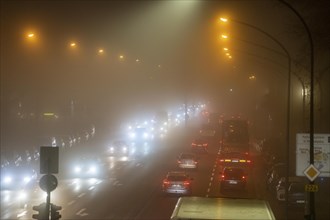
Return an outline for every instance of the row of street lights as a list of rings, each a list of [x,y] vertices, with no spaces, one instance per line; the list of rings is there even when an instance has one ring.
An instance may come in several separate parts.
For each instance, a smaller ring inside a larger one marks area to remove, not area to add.
[[[27,32],[25,36],[26,39],[30,42],[36,42],[37,40],[37,35],[33,32]],[[75,50],[79,48],[79,44],[75,41],[70,41],[68,44],[70,49]],[[103,56],[106,54],[106,50],[103,48],[99,48],[96,50],[98,55]],[[124,54],[121,54],[117,56],[119,61],[124,61],[126,60],[126,56]],[[135,58],[134,61],[136,63],[141,63],[141,59],[137,58]],[[160,64],[155,65],[159,68],[160,68],[163,66]]]
[[[296,15],[300,20],[304,27],[307,33],[310,46],[311,66],[311,80],[310,84],[311,88],[310,103],[310,147],[310,164],[313,165],[314,163],[314,119],[313,121],[314,115],[314,100],[313,90],[314,84],[314,50],[312,36],[306,23],[300,14],[289,4],[283,0],[278,1],[283,4],[296,14]],[[284,45],[271,35],[259,28],[250,24],[241,21],[231,20],[236,23],[247,26],[258,31],[265,35],[274,41],[278,45],[279,45],[284,52],[288,60],[288,83],[287,88],[288,92],[287,107],[287,120],[286,127],[287,125],[286,149],[287,147],[286,156],[287,163],[289,166],[289,162],[290,156],[289,158],[290,135],[290,115],[291,93],[291,57],[287,49],[283,46]],[[315,209],[314,192],[310,192],[309,199],[309,212],[306,218],[311,219],[315,219]],[[288,201],[288,181],[286,182],[285,192],[286,198],[287,203]],[[226,22],[229,20],[225,18],[220,18],[220,22]],[[221,39],[228,39],[228,35],[221,35]],[[287,167],[286,175],[286,179],[288,180],[289,167]],[[228,49],[224,49],[228,57],[232,58],[230,54],[228,53]],[[286,213],[288,216],[288,203],[286,206]],[[314,184],[314,182],[310,180],[310,184]]]

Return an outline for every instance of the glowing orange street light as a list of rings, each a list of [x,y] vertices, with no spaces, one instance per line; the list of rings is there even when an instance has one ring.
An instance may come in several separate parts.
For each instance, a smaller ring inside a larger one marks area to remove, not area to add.
[[[252,76],[249,76],[250,81],[251,80],[255,80],[256,79],[255,75],[250,75]]]
[[[28,33],[27,36],[28,38],[32,38],[35,37],[34,33]]]
[[[222,22],[228,22],[228,19],[226,18],[221,17],[219,20]]]
[[[227,48],[223,48],[224,51],[229,51],[229,49]]]
[[[77,46],[75,42],[71,42],[70,45],[71,48],[75,48]]]
[[[223,39],[228,39],[228,35],[222,34],[221,37]]]
[[[98,52],[98,54],[103,54],[104,52],[104,50],[103,49],[99,49]]]

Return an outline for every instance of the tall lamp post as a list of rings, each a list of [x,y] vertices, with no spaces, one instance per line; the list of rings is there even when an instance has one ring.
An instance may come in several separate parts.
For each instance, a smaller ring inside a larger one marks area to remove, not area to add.
[[[287,105],[287,110],[286,125],[287,129],[286,134],[287,132],[286,139],[286,148],[287,146],[286,153],[286,159],[287,163],[286,178],[285,176],[286,182],[285,192],[286,204],[286,214],[288,217],[288,187],[289,167],[289,160],[290,132],[290,113],[291,93],[291,57],[288,51],[284,46],[282,46],[284,45],[271,35],[265,31],[253,25],[249,24],[245,22],[232,19],[230,19],[230,21],[249,27],[267,36],[268,37],[281,47],[285,53],[288,59],[288,81],[287,88],[288,92]],[[220,18],[220,21],[225,22],[229,20],[225,18]]]
[[[310,56],[311,60],[310,67],[310,147],[309,151],[310,155],[310,164],[314,165],[314,47],[311,33],[306,23],[302,17],[290,4],[283,0],[277,0],[281,3],[288,7],[299,19],[303,25],[307,33],[310,46]],[[313,220],[315,219],[315,205],[314,192],[310,192],[309,197],[309,212],[308,219]],[[314,184],[314,181],[310,181],[310,184]]]

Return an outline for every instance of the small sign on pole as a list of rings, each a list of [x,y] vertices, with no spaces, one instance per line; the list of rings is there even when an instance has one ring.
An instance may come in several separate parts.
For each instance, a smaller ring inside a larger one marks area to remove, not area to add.
[[[41,146],[40,149],[40,174],[57,174],[59,169],[59,147],[45,146]]]

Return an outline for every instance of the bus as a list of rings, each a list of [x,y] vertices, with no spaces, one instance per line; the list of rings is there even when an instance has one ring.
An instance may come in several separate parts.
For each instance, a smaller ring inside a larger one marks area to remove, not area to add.
[[[230,119],[226,119],[221,122],[221,135],[220,148],[220,152],[238,152],[242,153],[249,154],[250,147],[249,132],[248,126],[248,122],[249,121],[241,119],[234,118]]]

